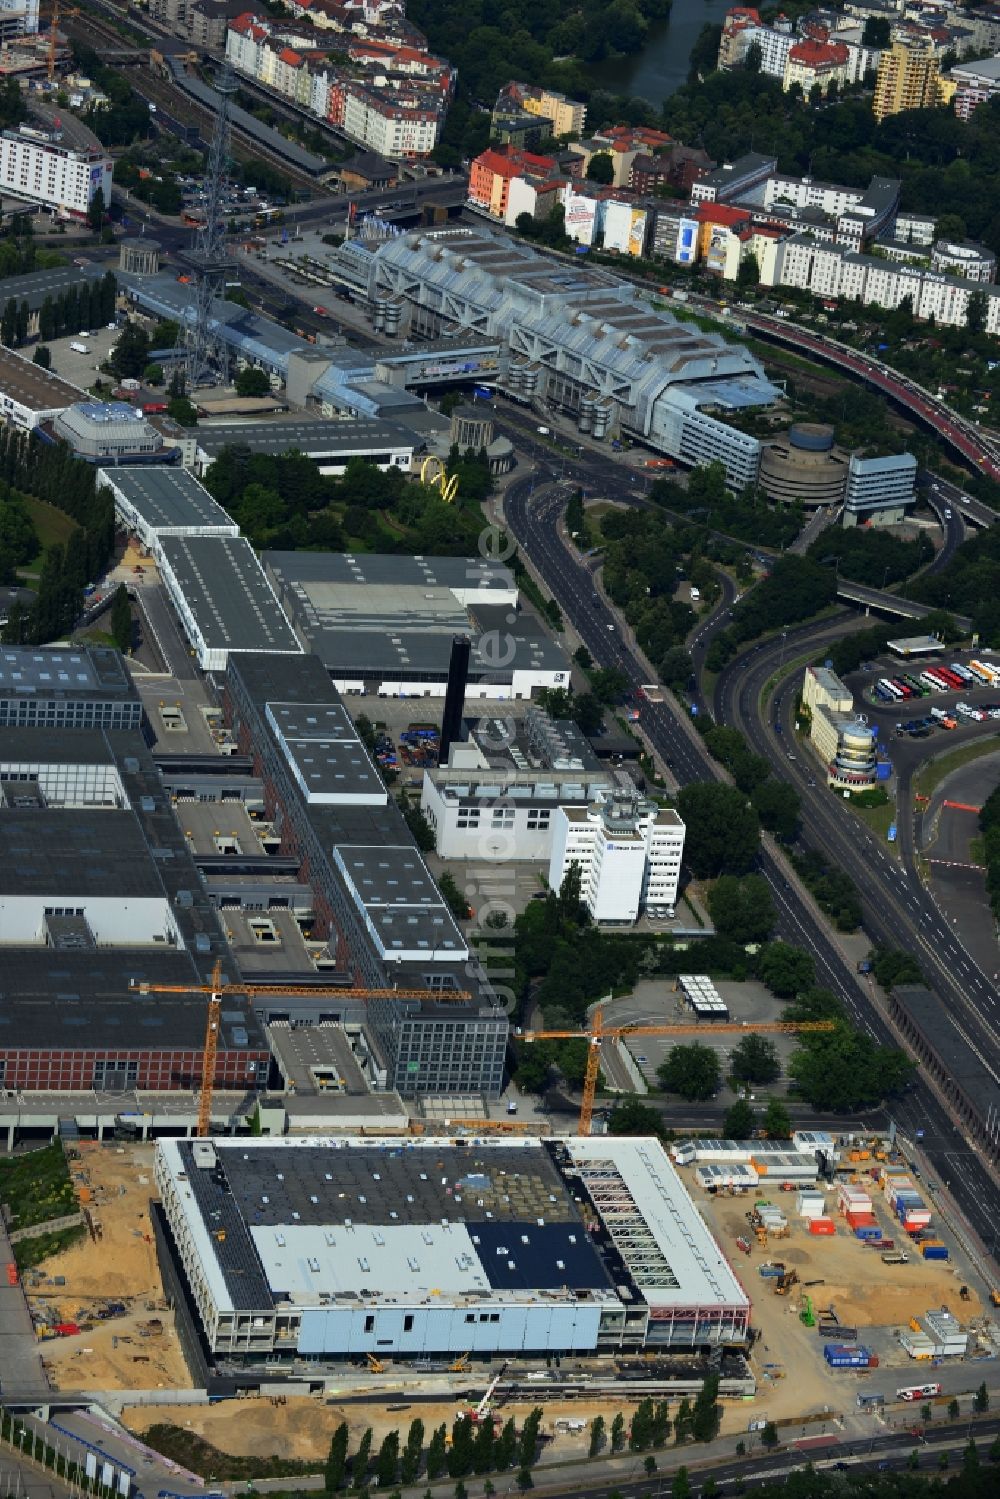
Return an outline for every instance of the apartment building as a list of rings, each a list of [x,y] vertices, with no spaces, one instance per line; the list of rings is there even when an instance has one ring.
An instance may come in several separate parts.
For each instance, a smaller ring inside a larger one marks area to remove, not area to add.
[[[878,69],[872,110],[879,122],[891,115],[911,110],[935,107],[941,100],[941,84],[937,46],[932,36],[924,33],[896,36],[887,52],[882,53]]]
[[[783,78],[783,89],[787,92],[797,83],[805,96],[809,96],[813,88],[818,87],[824,96],[834,82],[839,85],[847,80],[849,53],[845,44],[807,39],[796,43],[789,48]]]
[[[582,135],[585,126],[587,107],[583,102],[573,100],[562,94],[539,86],[511,81],[501,92],[494,108],[494,114],[526,113],[548,120],[550,127],[548,134],[555,137],[571,134]]]

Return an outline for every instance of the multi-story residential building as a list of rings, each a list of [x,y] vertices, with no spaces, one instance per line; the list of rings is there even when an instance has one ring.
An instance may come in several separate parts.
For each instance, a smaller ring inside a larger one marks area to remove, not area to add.
[[[987,246],[970,241],[950,241],[940,240],[934,244],[931,255],[931,269],[942,273],[960,276],[969,281],[992,284],[996,279],[997,258],[995,253]]]
[[[806,233],[788,237],[780,247],[776,283],[813,291],[815,295],[832,299],[852,300],[892,310],[908,299],[915,317],[950,326],[965,326],[970,298],[978,293],[986,297],[986,331],[1000,334],[1000,287],[965,276],[946,275],[918,264],[855,253],[838,246],[822,244]]]
[[[546,179],[558,173],[558,164],[554,157],[534,154],[510,146],[500,149],[487,149],[471,162],[468,195],[469,201],[500,221],[506,221],[511,185],[517,178]]]
[[[847,79],[849,55],[845,44],[808,39],[797,42],[789,48],[783,78],[783,87],[786,92],[798,84],[807,97],[816,86],[825,95],[833,83],[839,85]]]
[[[556,91],[537,86],[512,81],[501,91],[494,109],[494,114],[525,113],[541,117],[550,123],[550,136],[581,135],[585,124],[587,108],[583,102],[575,101]]]
[[[1000,55],[972,62],[963,61],[954,65],[943,81],[953,88],[952,98],[955,115],[966,121],[980,105],[1000,93]]]
[[[19,131],[4,131],[0,140],[0,190],[14,197],[53,208],[65,216],[84,220],[93,197],[100,195],[106,207],[111,204],[112,161],[104,152],[95,150],[77,150],[63,144],[60,136],[33,130],[29,133],[23,128]]]
[[[896,35],[890,48],[882,54],[878,69],[873,104],[874,117],[879,121],[891,115],[910,110],[935,107],[941,100],[939,58],[935,39],[927,33]]]
[[[634,924],[643,908],[673,908],[676,901],[686,828],[675,810],[646,801],[636,793],[617,793],[605,800],[575,807],[560,806],[555,811],[549,874],[549,886],[558,892],[568,871],[575,865],[580,869],[582,899],[595,922],[614,924]]]
[[[395,40],[353,44],[349,51],[353,72],[330,60],[319,35],[294,33],[248,11],[232,21],[226,36],[226,52],[234,67],[338,128],[358,143],[388,158],[407,159],[428,155],[438,140],[455,75],[446,62]]]

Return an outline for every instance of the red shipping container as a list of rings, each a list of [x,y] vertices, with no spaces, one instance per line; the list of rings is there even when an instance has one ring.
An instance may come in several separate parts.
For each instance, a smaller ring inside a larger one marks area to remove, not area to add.
[[[869,1212],[862,1212],[847,1212],[846,1217],[847,1221],[852,1228],[876,1226],[876,1220],[874,1215]]]
[[[825,1217],[817,1217],[809,1220],[809,1232],[814,1235],[831,1236],[835,1234],[835,1226],[832,1219]]]
[[[80,1327],[75,1322],[67,1322],[65,1323],[55,1324],[54,1330],[57,1335],[62,1337],[78,1335],[80,1332]]]

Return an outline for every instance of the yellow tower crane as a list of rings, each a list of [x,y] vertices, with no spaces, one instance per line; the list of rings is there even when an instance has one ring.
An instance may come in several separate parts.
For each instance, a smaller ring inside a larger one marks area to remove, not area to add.
[[[584,1035],[589,1041],[582,1099],[577,1132],[580,1136],[590,1134],[600,1063],[600,1053],[603,1040],[645,1036],[681,1035],[705,1037],[719,1032],[748,1034],[829,1032],[834,1029],[833,1021],[724,1023],[698,1024],[640,1024],[603,1027],[603,1010],[599,1006],[594,1012],[591,1025],[587,1029],[570,1030],[528,1030],[517,1032],[518,1039],[527,1042],[551,1039],[576,1039]]]
[[[206,1028],[202,1060],[202,1077],[197,1128],[197,1137],[202,1138],[209,1134],[222,1002],[228,994],[250,997],[308,995],[365,1001],[382,998],[413,999],[452,1003],[462,1002],[472,997],[468,991],[458,990],[430,991],[418,988],[392,988],[382,989],[359,987],[223,983],[221,960],[216,960],[210,985],[170,985],[133,981],[131,987],[141,993],[203,994],[208,996]]]

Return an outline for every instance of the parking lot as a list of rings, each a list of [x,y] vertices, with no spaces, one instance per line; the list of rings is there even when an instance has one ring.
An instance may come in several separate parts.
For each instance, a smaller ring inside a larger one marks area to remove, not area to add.
[[[896,719],[893,733],[925,738],[936,730],[948,732],[964,724],[989,726],[1000,719],[1000,665],[989,659],[989,653],[970,652],[963,661],[957,656],[946,661],[901,663],[894,659],[885,659],[865,664],[856,686],[867,707],[877,715],[890,715]]]
[[[109,377],[100,375],[100,365],[107,359],[122,330],[116,325],[94,329],[47,342],[50,351],[52,372],[82,389],[87,391],[100,378],[107,384]],[[70,346],[75,343],[86,349],[87,353],[81,353]]]

